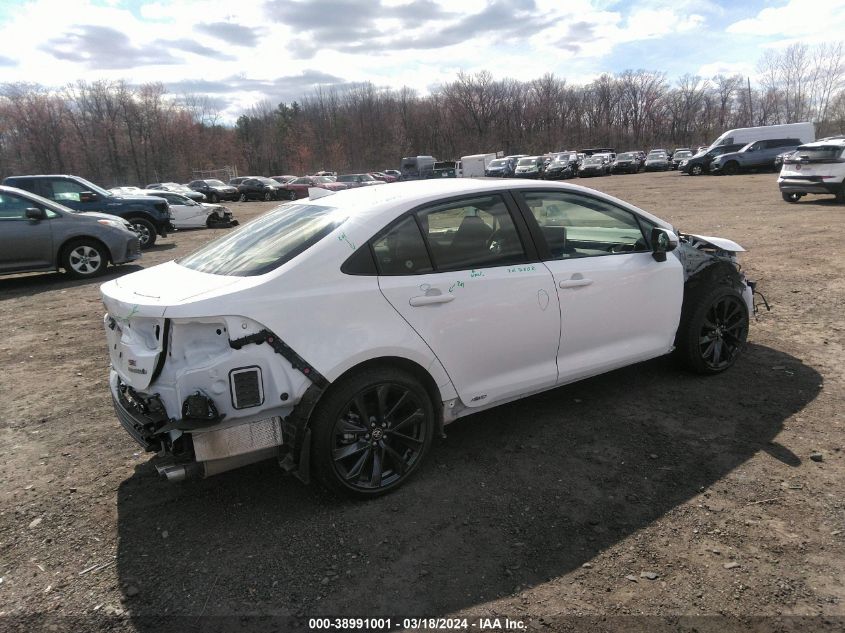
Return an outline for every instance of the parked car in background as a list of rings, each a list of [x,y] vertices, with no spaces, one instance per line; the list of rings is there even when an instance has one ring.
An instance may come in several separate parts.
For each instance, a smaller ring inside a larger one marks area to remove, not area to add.
[[[454,161],[439,161],[434,164],[430,178],[454,178],[458,177],[458,162]]]
[[[193,190],[186,185],[181,184],[174,182],[167,182],[163,183],[155,183],[147,185],[146,190],[168,191],[178,193],[188,197],[197,202],[201,202],[205,200],[205,196],[203,193]]]
[[[778,180],[778,185],[784,200],[791,203],[798,202],[801,197],[810,194],[821,194],[834,195],[838,202],[845,203],[845,136],[836,136],[801,145],[791,154],[784,159]]]
[[[461,172],[460,177],[468,178],[469,177],[484,177],[490,162],[496,159],[496,153],[488,153],[484,154],[480,154],[461,156]]]
[[[337,173],[338,172],[324,170],[321,170],[312,175],[319,176],[324,176],[335,177],[336,179]]]
[[[521,178],[525,178],[538,179],[541,175],[545,167],[545,159],[541,156],[530,156],[518,159],[514,172],[514,177]]]
[[[108,190],[111,193],[118,196],[131,195],[138,194],[143,191],[140,187],[134,186],[121,186],[117,187],[113,187]]]
[[[618,154],[616,160],[612,163],[611,172],[615,174],[620,173],[638,173],[640,169],[640,165],[639,156],[634,152],[625,152]]]
[[[160,453],[159,471],[170,480],[206,476],[271,458],[308,481],[312,477],[338,493],[369,499],[396,489],[418,471],[441,428],[462,417],[565,384],[670,353],[692,372],[715,375],[730,368],[744,352],[754,291],[736,260],[743,248],[731,240],[679,234],[668,222],[611,196],[568,184],[466,179],[443,180],[359,189],[281,206],[187,256],[103,284],[105,334],[110,357],[109,388],[120,423],[145,450]]]
[[[692,157],[687,159],[683,159],[679,164],[679,171],[693,176],[697,176],[705,173],[709,173],[711,163],[717,157],[725,153],[732,152],[742,148],[743,145],[734,144],[732,145],[719,146],[699,152]]]
[[[779,139],[760,140],[748,144],[736,152],[725,153],[715,158],[711,164],[710,169],[711,173],[717,174],[734,175],[741,172],[757,170],[773,170],[775,165],[775,157],[782,152],[795,150],[801,144],[798,138],[783,138]]]
[[[572,178],[578,176],[578,155],[574,152],[563,152],[555,155],[544,171],[541,177],[548,180]]]
[[[692,158],[693,154],[690,149],[676,149],[673,155],[670,167],[674,170],[678,169],[681,163],[685,160]]]
[[[281,175],[277,176],[273,176],[270,178],[283,185],[288,183],[297,178],[299,176],[291,175]]]
[[[665,150],[651,150],[646,158],[645,167],[645,171],[665,171],[670,168],[670,164],[668,155]]]
[[[381,171],[383,173],[387,175],[392,176],[398,181],[402,179],[402,173],[398,170],[390,169],[386,169]]]
[[[203,179],[192,181],[188,183],[188,187],[205,195],[206,199],[211,203],[216,203],[222,200],[236,201],[238,198],[238,191],[236,187],[228,185],[217,179]]]
[[[425,179],[431,177],[435,162],[438,160],[431,156],[414,156],[402,158],[400,166],[401,174],[403,180],[408,180]]]
[[[498,158],[489,162],[485,171],[485,176],[490,177],[511,177],[514,173],[516,163],[518,159],[508,158]]]
[[[246,180],[253,177],[249,176],[245,176],[243,177],[234,177],[229,180],[227,184],[234,187],[237,187]]]
[[[2,184],[25,190],[74,210],[104,213],[128,220],[138,234],[141,248],[149,248],[156,242],[157,236],[166,237],[168,232],[172,227],[168,203],[163,199],[139,195],[131,196],[117,196],[102,188],[80,177],[71,175],[29,175],[7,177]]]
[[[227,228],[238,225],[238,221],[233,219],[232,212],[227,208],[219,204],[213,204],[201,203],[183,194],[164,190],[143,190],[142,194],[155,196],[167,200],[170,210],[172,223],[176,229],[209,228]]]
[[[579,169],[578,175],[581,177],[604,176],[610,173],[606,157],[598,155],[592,155],[584,158]]]
[[[336,182],[333,176],[302,176],[288,182],[284,185],[281,194],[282,198],[293,200],[305,198],[309,197],[309,188],[314,187],[320,188],[332,191],[338,191],[346,189],[347,185],[343,183]]]
[[[259,200],[268,201],[280,199],[283,188],[282,184],[272,179],[265,177],[250,177],[238,184],[238,197],[239,201],[244,202],[250,200]]]
[[[108,214],[77,211],[27,191],[0,185],[0,274],[5,274],[63,269],[70,277],[83,278],[94,277],[104,272],[110,262],[116,266],[140,258],[139,236],[127,220]]]
[[[799,144],[812,142],[815,138],[815,129],[812,122],[793,123],[733,129],[727,131],[718,137],[708,148],[713,148],[719,146],[735,144],[746,145],[755,141],[789,138],[799,139]]]
[[[337,183],[345,185],[348,188],[356,188],[360,187],[386,184],[382,181],[377,180],[368,174],[364,173],[365,174],[343,174],[338,176]]]
[[[383,172],[368,172],[370,176],[378,180],[388,183],[397,182],[397,177],[387,174]]]

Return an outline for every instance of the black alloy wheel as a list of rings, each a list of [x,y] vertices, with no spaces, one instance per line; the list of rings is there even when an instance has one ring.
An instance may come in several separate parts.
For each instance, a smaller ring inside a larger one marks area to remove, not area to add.
[[[404,483],[422,461],[432,441],[435,423],[434,411],[429,395],[413,376],[397,369],[374,369],[363,372],[335,387],[319,405],[313,420],[314,436],[312,461],[317,475],[327,487],[340,494],[359,497],[371,497],[386,493]]]
[[[737,290],[728,286],[717,286],[696,293],[684,307],[681,324],[676,342],[679,358],[690,369],[698,373],[707,374],[719,373],[732,366],[740,355],[745,346],[749,324],[749,313],[742,294]]]

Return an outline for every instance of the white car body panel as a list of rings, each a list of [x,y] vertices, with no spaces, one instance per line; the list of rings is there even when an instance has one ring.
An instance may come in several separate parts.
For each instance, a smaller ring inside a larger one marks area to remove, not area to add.
[[[462,402],[469,407],[476,407],[488,401],[498,401],[527,391],[554,385],[557,375],[555,356],[559,338],[560,318],[552,276],[543,264],[526,264],[476,270],[405,276],[386,276],[378,278],[381,290],[393,306],[430,346],[448,373]]]

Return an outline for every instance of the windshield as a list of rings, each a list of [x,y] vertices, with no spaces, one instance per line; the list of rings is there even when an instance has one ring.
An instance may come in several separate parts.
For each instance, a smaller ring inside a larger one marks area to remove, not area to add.
[[[635,155],[631,153],[623,153],[619,155],[617,160],[624,161],[630,161],[634,159]]]
[[[314,178],[315,181],[321,183],[328,183],[335,182],[335,178],[328,176],[319,176]]]
[[[523,158],[518,161],[517,165],[520,166],[531,166],[536,164],[537,159],[535,158]]]
[[[206,184],[212,186],[225,186],[225,185],[222,181],[218,180],[205,180]]]
[[[262,183],[270,185],[277,185],[279,184],[275,181],[269,178],[265,177],[258,177],[255,179]]]
[[[262,216],[237,231],[210,243],[199,250],[177,261],[182,266],[201,272],[220,275],[251,276],[264,274],[280,266],[306,250],[327,235],[346,219],[336,208],[304,204],[293,204],[289,203]]]
[[[505,166],[507,162],[505,159],[497,159],[493,160],[489,163],[488,168],[496,168]]]
[[[843,157],[843,150],[845,150],[842,146],[832,145],[826,146],[818,146],[814,147],[800,146],[795,152],[784,159],[784,162],[794,163],[803,161],[814,162],[833,162]]]
[[[648,160],[658,160],[665,159],[667,158],[667,154],[661,152],[659,153],[650,153],[647,157]]]
[[[682,150],[680,151],[676,151],[673,156],[673,158],[687,158],[691,156],[692,156],[692,152],[688,150]]]
[[[88,187],[90,191],[94,192],[104,197],[114,197],[114,194],[82,178],[75,178],[79,183]]]
[[[584,160],[584,165],[602,164],[602,159],[597,157],[589,157]]]

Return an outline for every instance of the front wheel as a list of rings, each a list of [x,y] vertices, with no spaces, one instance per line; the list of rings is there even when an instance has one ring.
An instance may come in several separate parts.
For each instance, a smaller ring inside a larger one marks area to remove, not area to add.
[[[742,294],[732,287],[721,285],[694,291],[685,301],[676,341],[676,353],[679,360],[691,371],[702,374],[717,374],[731,367],[744,349],[747,337],[749,324],[749,313]]]
[[[266,191],[263,195],[264,202],[265,201],[270,201],[273,199],[273,195],[271,191]]]
[[[290,190],[287,195],[288,199],[292,201],[297,199],[297,195],[295,191],[294,190]]]
[[[240,193],[239,198],[238,198],[240,202],[245,202],[247,201],[247,197],[246,193]]]
[[[703,169],[702,165],[698,164],[696,164],[691,166],[689,170],[689,174],[693,176],[698,176],[702,174],[703,173]]]
[[[734,161],[730,161],[724,165],[723,172],[726,175],[732,176],[737,174],[739,170],[738,163]]]
[[[797,203],[801,197],[801,193],[792,193],[782,192],[782,197],[786,202],[793,203]]]
[[[63,249],[62,265],[68,275],[74,278],[89,278],[97,276],[104,272],[108,263],[108,253],[104,246],[98,242],[88,239],[81,239],[70,243]]]
[[[313,434],[312,457],[315,474],[327,488],[341,495],[368,498],[384,494],[402,485],[418,468],[431,445],[435,426],[434,408],[428,393],[414,376],[401,370],[383,368],[366,370],[335,385],[318,404],[311,421]]]
[[[135,231],[138,233],[140,246],[141,249],[146,249],[154,245],[156,240],[157,235],[155,227],[151,222],[143,218],[131,218],[129,221],[132,225]]]
[[[210,196],[210,202],[213,204],[215,204],[219,202],[219,197],[216,193],[212,193]]]

